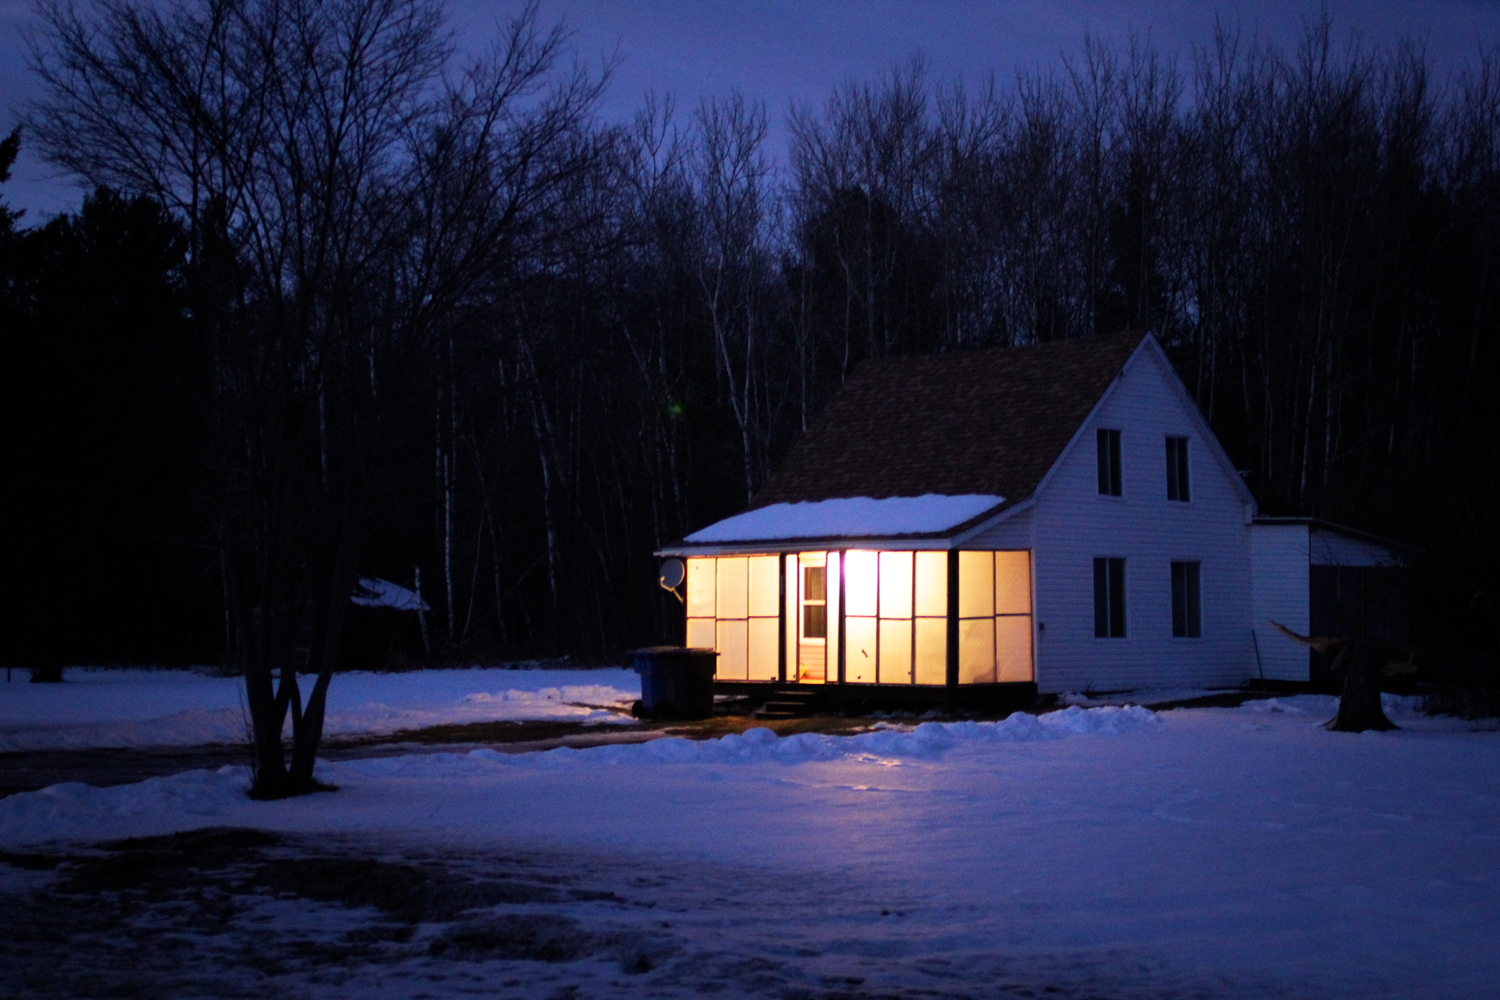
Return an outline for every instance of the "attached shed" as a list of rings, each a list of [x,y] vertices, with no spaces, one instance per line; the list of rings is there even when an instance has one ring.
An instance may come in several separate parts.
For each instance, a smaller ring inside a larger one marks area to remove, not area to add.
[[[1361,635],[1398,640],[1408,638],[1410,609],[1403,590],[1406,548],[1355,529],[1312,518],[1258,516],[1251,523],[1250,534],[1253,583],[1253,632],[1257,649],[1256,677],[1265,681],[1324,684],[1330,681],[1328,658],[1282,635],[1271,626],[1273,621],[1303,635]]]

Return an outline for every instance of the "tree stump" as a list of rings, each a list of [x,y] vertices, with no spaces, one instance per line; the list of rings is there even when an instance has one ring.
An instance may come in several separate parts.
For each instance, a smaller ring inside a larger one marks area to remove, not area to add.
[[[1344,732],[1362,732],[1368,730],[1388,731],[1399,728],[1385,716],[1381,700],[1381,680],[1385,663],[1384,644],[1376,640],[1356,639],[1350,641],[1339,653],[1334,665],[1335,672],[1342,668],[1344,675],[1344,686],[1337,715],[1325,727],[1330,730]]]

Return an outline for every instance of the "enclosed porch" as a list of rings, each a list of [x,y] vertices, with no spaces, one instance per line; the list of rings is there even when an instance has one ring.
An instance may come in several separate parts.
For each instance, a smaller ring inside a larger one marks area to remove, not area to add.
[[[794,686],[829,707],[964,704],[1029,697],[1034,691],[1031,552],[1023,550],[872,549],[825,549],[691,556],[686,559],[686,645],[718,651],[717,685],[722,691]]]

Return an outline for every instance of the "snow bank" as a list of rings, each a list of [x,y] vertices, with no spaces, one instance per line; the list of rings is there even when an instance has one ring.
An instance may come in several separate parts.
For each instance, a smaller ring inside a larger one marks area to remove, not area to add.
[[[180,671],[74,669],[68,671],[63,685],[0,684],[0,751],[202,745],[243,742],[245,731],[241,680]],[[330,687],[325,734],[335,737],[381,734],[435,725],[495,721],[559,720],[592,723],[626,723],[629,703],[639,697],[639,677],[631,670],[524,670],[480,669],[415,671],[395,674],[353,673],[336,675]]]
[[[861,497],[809,502],[779,503],[729,517],[685,537],[689,543],[715,543],[806,538],[891,536],[940,532],[966,522],[1005,502],[1002,497],[991,495],[930,495],[876,499]]]
[[[585,771],[624,766],[649,769],[667,765],[793,765],[841,759],[889,764],[907,760],[937,760],[954,751],[982,752],[997,745],[1125,733],[1159,725],[1156,715],[1144,709],[1110,707],[1093,709],[1072,708],[1041,716],[1018,713],[1000,722],[923,723],[913,729],[887,728],[847,737],[808,733],[782,738],[764,727],[701,742],[671,737],[641,743],[518,754],[483,749],[467,753],[416,754],[319,764],[319,777],[334,784],[367,786],[395,779],[416,779],[425,787],[450,787],[454,799],[486,798],[488,794],[475,788],[517,771]],[[152,830],[183,829],[220,822],[246,822],[248,769],[226,766],[216,771],[199,770],[122,786],[97,788],[74,782],[0,799],[0,842],[17,843],[124,836]]]

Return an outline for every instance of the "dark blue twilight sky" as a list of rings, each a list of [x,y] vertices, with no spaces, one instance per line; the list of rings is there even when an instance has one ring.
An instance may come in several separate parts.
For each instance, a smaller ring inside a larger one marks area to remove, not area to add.
[[[781,149],[781,120],[789,101],[820,102],[834,84],[848,78],[869,78],[918,51],[925,56],[934,76],[976,79],[1055,64],[1062,52],[1075,52],[1085,30],[1122,42],[1132,29],[1185,62],[1193,46],[1210,41],[1216,17],[1283,44],[1294,44],[1305,20],[1327,7],[1342,38],[1356,32],[1366,45],[1387,45],[1405,33],[1421,40],[1440,69],[1458,65],[1482,43],[1500,43],[1500,0],[1046,0],[540,0],[544,23],[563,19],[574,31],[579,55],[594,62],[615,54],[620,58],[602,110],[607,117],[628,117],[647,90],[674,93],[681,110],[691,109],[701,97],[736,89],[767,101],[775,124],[774,149]],[[24,100],[36,93],[23,64],[21,31],[31,18],[31,0],[0,0],[0,126],[9,131]],[[78,204],[79,189],[24,152],[15,176],[3,193],[13,206],[27,208],[29,224]],[[487,31],[520,7],[520,0],[449,0],[461,40],[481,44]]]

